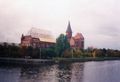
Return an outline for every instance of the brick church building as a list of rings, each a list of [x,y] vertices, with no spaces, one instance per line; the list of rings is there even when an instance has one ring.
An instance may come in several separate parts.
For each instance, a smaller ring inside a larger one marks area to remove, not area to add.
[[[74,36],[72,36],[72,31],[71,26],[69,21],[66,32],[66,35],[71,47],[74,48],[84,49],[84,38],[82,34],[83,33],[78,33]]]
[[[21,47],[29,47],[30,46],[34,48],[38,47],[39,48],[48,48],[54,45],[55,45],[55,40],[53,36],[52,36],[50,31],[45,30],[36,28],[31,28],[27,35],[23,35],[22,33],[21,40],[21,45],[20,43]]]
[[[21,47],[25,46],[26,47],[32,46],[34,48],[38,47],[41,48],[47,48],[51,46],[55,45],[56,41],[55,40],[51,34],[52,33],[46,30],[34,28],[30,28],[32,29],[29,31],[27,35],[23,35],[22,33],[21,40],[21,45],[20,43]],[[68,40],[70,44],[71,48],[75,48],[84,49],[84,38],[82,34],[83,33],[78,33],[74,36],[72,36],[72,31],[71,26],[69,21],[66,32],[66,35]]]

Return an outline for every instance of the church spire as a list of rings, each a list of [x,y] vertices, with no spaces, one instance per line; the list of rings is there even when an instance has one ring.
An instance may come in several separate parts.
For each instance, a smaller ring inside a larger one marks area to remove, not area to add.
[[[68,38],[69,40],[72,36],[72,31],[70,23],[70,22],[69,20],[66,32],[67,39]]]
[[[72,33],[71,24],[70,26],[70,22],[69,20],[67,28],[66,33]]]

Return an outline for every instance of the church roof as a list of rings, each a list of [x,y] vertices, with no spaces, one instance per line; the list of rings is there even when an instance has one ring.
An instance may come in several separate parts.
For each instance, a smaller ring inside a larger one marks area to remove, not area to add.
[[[83,33],[77,33],[74,38],[75,39],[84,39],[83,35],[81,34]]]
[[[51,32],[47,30],[35,28],[31,28],[31,30],[27,33],[30,35],[35,38],[39,38],[41,40],[39,41],[48,42],[54,42],[55,44],[55,38],[53,37]]]
[[[23,39],[26,40],[31,40],[32,39],[31,35],[25,35],[27,36],[22,35],[22,41]]]
[[[67,34],[67,32],[72,33],[71,24],[70,26],[70,22],[69,20],[68,25],[66,32]]]

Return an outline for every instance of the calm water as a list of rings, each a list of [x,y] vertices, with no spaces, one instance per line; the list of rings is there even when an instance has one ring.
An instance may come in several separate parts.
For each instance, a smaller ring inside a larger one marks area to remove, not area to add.
[[[53,65],[37,66],[21,66],[17,67],[5,66],[0,66],[0,82],[120,82],[120,61],[104,61],[100,62],[90,62],[78,63],[74,63],[68,64],[70,63],[58,64]]]

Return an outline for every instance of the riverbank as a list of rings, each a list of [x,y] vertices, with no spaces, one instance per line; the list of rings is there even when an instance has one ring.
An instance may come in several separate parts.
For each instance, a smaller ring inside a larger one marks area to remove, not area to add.
[[[50,64],[54,63],[54,61],[50,59],[32,59],[18,58],[0,58],[0,65],[5,65],[3,64],[8,65],[33,65],[46,64]]]
[[[10,66],[10,64],[23,65],[32,65],[47,64],[62,63],[67,62],[71,63],[72,62],[80,62],[95,61],[99,61],[114,60],[120,60],[120,58],[118,57],[100,57],[102,58],[98,57],[100,58],[84,57],[86,58],[60,58],[46,59],[32,59],[18,58],[0,58],[0,63],[1,65],[5,64],[9,64]]]
[[[118,57],[99,57],[95,58],[89,57],[84,57],[82,58],[57,58],[53,59],[54,61],[59,62],[81,62],[94,61],[100,61],[113,60],[120,60],[120,58]]]

